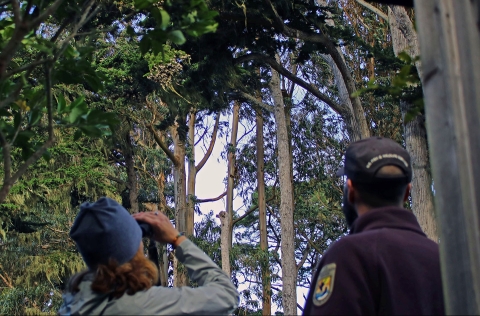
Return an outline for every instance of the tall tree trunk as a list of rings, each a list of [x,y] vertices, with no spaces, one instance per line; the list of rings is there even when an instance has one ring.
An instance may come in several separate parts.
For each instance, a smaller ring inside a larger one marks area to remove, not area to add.
[[[189,127],[188,136],[188,140],[190,151],[188,158],[188,173],[187,196],[187,203],[186,226],[186,230],[185,232],[187,236],[192,236],[194,233],[194,214],[195,202],[194,204],[196,178],[197,170],[195,164],[195,124],[196,114],[192,111],[189,116],[188,129]]]
[[[263,123],[263,117],[261,108],[256,108],[256,141],[257,163],[258,202],[259,216],[260,242],[260,248],[263,253],[261,261],[262,283],[262,315],[271,315],[271,289],[270,272],[268,250],[267,218],[266,209],[265,189],[264,170],[264,146]]]
[[[159,270],[160,286],[168,286],[168,269],[169,263],[167,255],[167,248],[165,244],[157,243],[157,247],[159,252]],[[158,205],[160,210],[164,213],[166,212],[167,206],[164,194],[165,190],[165,176],[162,170],[156,179],[157,184],[159,201]]]
[[[341,114],[346,126],[347,132],[349,136],[351,142],[353,142],[365,138],[369,137],[371,135],[362,135],[362,131],[360,128],[353,111],[353,107],[350,99],[349,94],[341,73],[333,59],[330,55],[322,54],[320,55],[327,63],[329,65],[334,77],[335,84],[338,90],[338,95],[341,103],[345,110]]]
[[[278,163],[280,184],[280,197],[281,201],[280,206],[281,232],[281,256],[283,289],[282,290],[282,300],[285,315],[297,315],[297,310],[296,283],[297,276],[295,272],[296,268],[294,241],[293,200],[293,190],[291,176],[290,154],[288,140],[288,135],[283,98],[280,88],[280,81],[279,74],[273,69],[271,69],[272,74],[272,78],[269,84],[274,102],[274,114],[277,130]],[[277,54],[276,59],[280,64],[280,59]]]
[[[130,135],[130,130],[125,133],[124,143],[125,143],[124,151],[124,155],[125,163],[127,171],[127,181],[129,189],[130,212],[134,213],[139,213],[138,197],[138,193],[137,176],[135,170],[135,166],[133,149],[132,142]]]
[[[232,124],[231,138],[228,150],[227,190],[226,211],[220,215],[222,228],[221,229],[221,245],[222,269],[227,275],[231,275],[230,252],[232,245],[232,237],[233,229],[232,225],[233,217],[233,197],[236,173],[235,168],[236,161],[235,152],[237,144],[237,140],[240,105],[238,101],[234,101]]]
[[[331,54],[321,54],[321,56],[327,63],[329,65],[334,76],[335,83],[338,89],[340,102],[344,108],[342,115],[345,122],[348,134],[351,142],[370,137],[370,133],[363,108],[358,98],[355,102],[357,110],[355,112],[352,100],[352,93],[347,86],[345,77],[340,70],[337,64],[338,63],[346,64],[343,53],[339,47],[335,47],[336,54],[342,61],[335,61]],[[331,19],[327,19],[325,23],[329,26],[334,27],[336,23]],[[327,6],[326,0],[317,0],[317,4],[320,6]],[[327,17],[331,16],[331,12],[327,12]]]
[[[174,188],[175,210],[175,217],[176,227],[179,232],[186,232],[186,220],[187,206],[186,199],[187,195],[186,186],[186,182],[185,161],[186,155],[185,142],[179,134],[178,131],[178,125],[176,124],[170,128],[174,146],[174,155],[178,163],[174,165]],[[180,287],[187,284],[187,275],[184,267],[180,265],[175,256],[174,263],[174,274],[175,286]]]
[[[425,119],[424,115],[417,115],[413,120],[404,123],[404,130],[406,147],[411,156],[413,169],[412,189],[411,193],[412,201],[412,208],[422,228],[429,238],[435,241],[438,241],[437,223],[436,219],[432,189],[432,177],[429,168],[430,164],[426,131],[424,123]],[[411,56],[414,57],[419,55],[419,47],[416,33],[404,7],[398,6],[390,6],[388,10],[389,21],[392,37],[394,51],[397,56],[400,52],[405,51]],[[402,101],[400,105],[402,113],[404,117],[414,104]],[[420,78],[422,78],[420,62],[416,64]]]

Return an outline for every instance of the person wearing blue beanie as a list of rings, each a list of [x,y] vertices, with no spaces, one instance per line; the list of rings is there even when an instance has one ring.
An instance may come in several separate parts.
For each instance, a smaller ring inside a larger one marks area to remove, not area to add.
[[[239,294],[229,277],[202,251],[175,228],[162,212],[143,212],[132,215],[118,203],[110,198],[103,197],[93,203],[83,203],[70,231],[70,236],[74,241],[88,269],[75,275],[71,278],[63,295],[63,303],[58,312],[59,315],[227,315],[232,313],[239,303]],[[190,279],[199,285],[195,288],[188,287],[171,288],[155,285],[158,278],[158,269],[145,255],[139,222],[150,225],[154,241],[171,244],[175,249],[175,256],[187,268]]]
[[[123,264],[131,260],[137,252],[142,238],[142,233],[138,224],[125,208],[112,199],[104,197],[93,203],[83,203],[80,207],[80,211],[74,222],[70,232],[70,236],[75,242],[82,257],[89,269],[94,269],[99,264],[107,264],[110,258],[114,259],[119,264]]]

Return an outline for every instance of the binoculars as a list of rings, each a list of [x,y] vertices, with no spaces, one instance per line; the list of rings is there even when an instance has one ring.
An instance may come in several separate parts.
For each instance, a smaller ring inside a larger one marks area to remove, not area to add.
[[[142,222],[139,221],[138,224],[139,225],[142,232],[142,237],[151,237],[153,235],[153,231],[152,227],[148,223]]]

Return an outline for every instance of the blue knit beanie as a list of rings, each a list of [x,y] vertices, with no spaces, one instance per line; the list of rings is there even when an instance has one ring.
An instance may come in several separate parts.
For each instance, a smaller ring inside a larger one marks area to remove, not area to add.
[[[70,237],[76,242],[78,249],[89,269],[94,270],[98,264],[107,264],[110,258],[115,259],[119,265],[131,260],[138,251],[142,237],[142,233],[140,227],[127,210],[115,201],[107,197],[103,197],[93,203],[85,202],[80,207],[80,211],[75,220],[70,232]]]

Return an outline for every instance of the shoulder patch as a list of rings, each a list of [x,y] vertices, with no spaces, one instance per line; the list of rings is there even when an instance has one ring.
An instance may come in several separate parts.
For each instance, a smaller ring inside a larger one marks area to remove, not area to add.
[[[317,279],[314,292],[312,299],[315,306],[320,306],[326,303],[333,292],[335,275],[336,267],[336,263],[330,263],[322,268]]]

